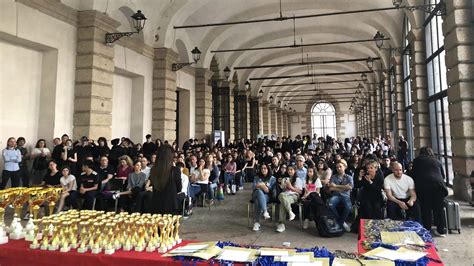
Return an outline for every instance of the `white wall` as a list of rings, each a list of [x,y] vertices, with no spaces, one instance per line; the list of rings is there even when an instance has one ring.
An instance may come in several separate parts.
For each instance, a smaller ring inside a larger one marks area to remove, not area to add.
[[[0,98],[2,103],[0,105],[0,139],[2,150],[7,138],[12,136],[16,138],[20,136],[25,137],[28,142],[33,143],[38,139],[38,124],[40,92],[42,76],[42,52],[9,42],[0,40]],[[21,68],[21,78],[18,72]]]
[[[288,123],[290,126],[290,136],[294,139],[295,136],[304,134],[303,129],[304,124],[302,120],[302,116],[295,114],[297,115],[289,115],[288,118]],[[296,121],[298,122],[293,122]]]
[[[30,148],[38,138],[45,138],[50,146],[53,137],[60,136],[64,133],[71,134],[73,125],[74,93],[76,46],[76,28],[71,25],[12,0],[1,0],[0,5],[0,98],[2,102],[0,109],[0,146],[4,146],[6,139],[10,136],[25,136]],[[38,122],[38,115],[42,115],[40,122]]]
[[[112,138],[130,137],[130,132],[132,99],[132,78],[122,75],[114,74],[114,78],[112,106]]]

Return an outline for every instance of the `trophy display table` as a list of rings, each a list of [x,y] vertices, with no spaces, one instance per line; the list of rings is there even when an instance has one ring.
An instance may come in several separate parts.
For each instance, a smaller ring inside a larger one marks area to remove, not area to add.
[[[113,266],[128,265],[182,265],[182,262],[169,257],[164,257],[156,251],[152,252],[123,251],[122,249],[116,251],[111,255],[107,255],[103,253],[97,254],[93,254],[89,251],[82,254],[73,249],[69,252],[64,253],[59,251],[50,251],[37,249],[33,250],[29,248],[30,242],[23,240],[10,240],[7,244],[0,245],[0,265],[5,266],[16,266],[20,265],[25,266],[30,265],[39,266],[43,265],[47,266],[54,265],[109,265]],[[188,244],[196,241],[184,241],[180,244],[175,246],[174,248]],[[208,265],[208,262],[196,263],[196,265]]]
[[[435,247],[434,243],[426,243],[427,247],[429,247],[424,250],[428,253],[427,257],[432,258],[427,265],[432,266],[440,266],[444,265],[441,261],[441,259],[438,254]],[[367,239],[366,238],[364,234],[365,228],[365,224],[366,224],[364,219],[361,219],[360,222],[359,234],[358,247],[358,254],[362,254],[368,251],[365,248],[364,250],[363,241]]]

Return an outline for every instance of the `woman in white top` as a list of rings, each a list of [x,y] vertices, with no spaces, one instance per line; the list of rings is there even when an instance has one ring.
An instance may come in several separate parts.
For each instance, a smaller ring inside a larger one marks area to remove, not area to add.
[[[46,174],[48,170],[48,162],[51,158],[51,154],[50,150],[46,147],[46,143],[44,139],[39,139],[36,144],[36,145],[31,154],[31,159],[33,160],[32,175],[32,184],[35,185],[40,184]]]
[[[71,206],[75,209],[77,209],[77,185],[75,176],[71,174],[71,170],[69,166],[65,165],[61,170],[62,176],[60,179],[60,182],[63,189],[57,211],[58,213],[61,212],[65,204],[65,202],[67,206]]]
[[[296,170],[294,166],[288,166],[287,170],[289,177],[283,179],[279,185],[282,188],[283,192],[279,194],[278,199],[280,200],[279,215],[279,223],[276,230],[281,233],[285,231],[285,224],[286,214],[289,213],[289,220],[292,221],[296,216],[291,209],[291,204],[296,203],[303,191],[304,186],[304,182],[302,178],[297,178],[296,174]]]

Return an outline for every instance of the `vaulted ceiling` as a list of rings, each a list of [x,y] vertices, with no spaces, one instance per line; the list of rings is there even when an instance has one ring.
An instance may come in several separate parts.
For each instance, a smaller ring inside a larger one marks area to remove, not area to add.
[[[234,67],[292,63],[304,61],[320,61],[375,57],[380,57],[385,69],[388,65],[388,52],[378,50],[373,42],[367,42],[333,45],[250,51],[239,51],[213,54],[213,50],[249,48],[286,45],[300,44],[302,39],[304,44],[372,39],[377,31],[382,31],[389,40],[384,46],[400,47],[404,16],[407,15],[412,25],[421,25],[421,19],[413,16],[413,12],[400,9],[299,19],[246,24],[178,29],[177,26],[277,18],[281,15],[288,17],[371,9],[389,8],[393,7],[391,0],[282,0],[280,9],[280,0],[116,0],[112,1],[102,0],[79,1],[75,0],[63,0],[63,2],[78,9],[95,9],[105,12],[122,23],[120,30],[127,30],[131,26],[123,7],[127,7],[131,10],[141,9],[148,18],[143,37],[146,44],[156,47],[169,47],[178,52],[181,60],[189,60],[191,56],[189,51],[196,46],[203,52],[197,67],[209,68],[214,57],[217,61],[221,72],[227,65],[231,70],[231,78],[237,71],[239,87],[243,88],[245,81],[254,78],[273,76],[287,76],[308,74],[308,66],[301,65],[285,67],[235,70]],[[277,95],[285,96],[283,103],[305,99],[296,95],[308,95],[308,92],[296,92],[313,88],[316,85],[265,87],[261,86],[285,84],[290,83],[340,81],[360,79],[360,74],[317,76],[322,73],[334,73],[364,71],[368,70],[365,61],[345,63],[318,64],[312,65],[316,77],[287,78],[263,80],[251,80],[252,95],[257,96],[260,89],[264,90],[264,98],[275,95],[276,91],[286,91]],[[357,88],[358,82],[320,84],[316,87],[323,91],[328,88]],[[423,0],[404,0],[403,4],[413,5],[422,4]],[[345,89],[336,93],[349,93],[346,97],[352,97],[355,89]],[[370,74],[368,80],[378,80],[377,76]],[[335,98],[343,99],[345,94]]]

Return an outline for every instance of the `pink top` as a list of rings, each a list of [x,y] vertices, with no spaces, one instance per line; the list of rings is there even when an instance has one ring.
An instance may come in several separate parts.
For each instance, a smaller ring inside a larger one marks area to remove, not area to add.
[[[129,166],[125,168],[121,167],[120,166],[117,170],[117,178],[127,179],[129,174],[132,172],[133,172],[133,167]]]
[[[224,168],[225,170],[225,172],[229,172],[230,173],[235,174],[236,170],[236,163],[234,162],[229,162],[227,163],[226,163]]]

